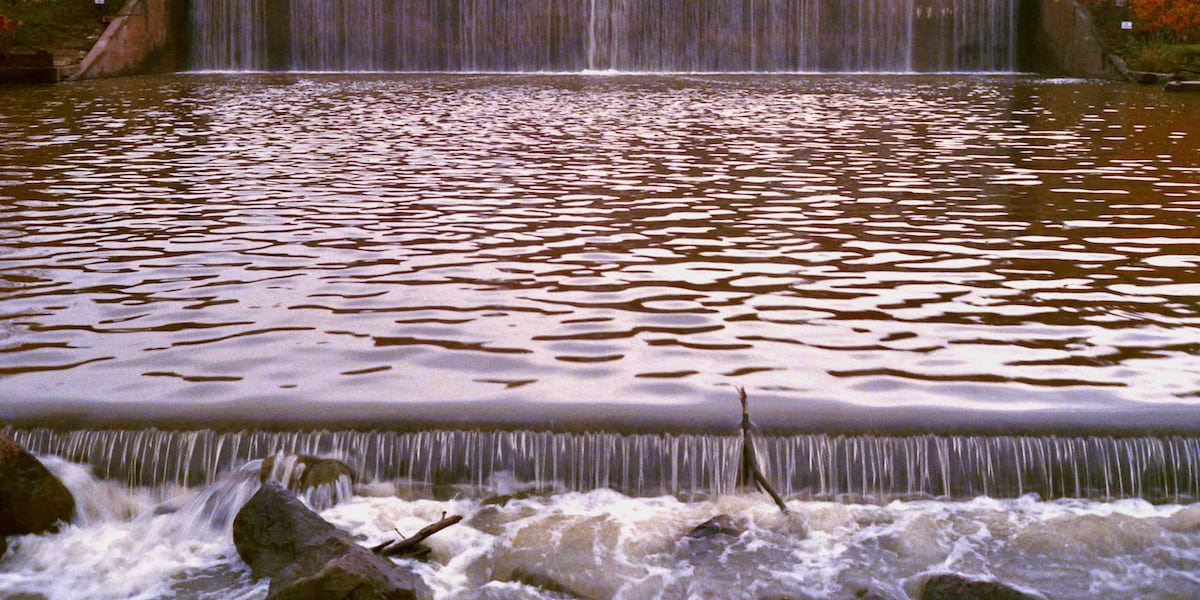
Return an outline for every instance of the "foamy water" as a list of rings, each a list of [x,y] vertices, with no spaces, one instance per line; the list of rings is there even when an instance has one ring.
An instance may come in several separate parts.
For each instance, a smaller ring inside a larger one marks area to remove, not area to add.
[[[562,590],[587,598],[779,597],[852,598],[864,590],[895,599],[915,597],[925,576],[948,571],[997,580],[1053,598],[1191,598],[1200,594],[1200,504],[1155,506],[1138,499],[1106,503],[1078,500],[1042,501],[1032,495],[1004,501],[983,497],[961,502],[842,503],[789,500],[790,515],[781,514],[764,494],[725,494],[708,501],[686,502],[671,496],[636,498],[605,489],[582,492],[536,492],[500,475],[483,486],[461,487],[451,500],[409,495],[395,481],[360,484],[355,496],[321,514],[369,546],[410,533],[448,513],[467,518],[427,540],[433,559],[413,566],[439,598],[560,598]],[[84,598],[264,598],[268,581],[254,581],[233,548],[230,526],[232,516],[257,488],[257,460],[203,489],[134,489],[95,479],[85,467],[43,457],[80,500],[78,521],[56,534],[10,538],[10,553],[0,564],[0,592],[44,594],[50,600]],[[744,531],[740,536],[684,540],[693,527],[718,514],[729,514]]]
[[[86,467],[53,457],[40,458],[69,487],[77,502],[75,521],[55,534],[9,538],[9,551],[0,564],[0,593],[40,593],[51,599],[108,598],[264,598],[267,583],[255,584],[232,546],[231,525],[233,516],[258,487],[256,464],[223,477],[216,485],[203,489],[160,488],[131,490],[118,483],[96,479]]]

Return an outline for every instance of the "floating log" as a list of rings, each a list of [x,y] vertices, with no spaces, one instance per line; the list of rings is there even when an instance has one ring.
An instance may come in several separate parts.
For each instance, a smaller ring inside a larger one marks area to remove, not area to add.
[[[429,552],[422,549],[418,544],[429,537],[461,521],[463,517],[459,515],[453,515],[448,517],[443,513],[442,519],[423,528],[412,536],[405,538],[382,543],[371,548],[372,552],[386,557],[409,556],[421,556]]]

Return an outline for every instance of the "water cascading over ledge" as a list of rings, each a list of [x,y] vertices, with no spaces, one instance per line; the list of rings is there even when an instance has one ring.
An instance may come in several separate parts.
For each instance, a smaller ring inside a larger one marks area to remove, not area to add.
[[[60,432],[47,429],[9,429],[4,432],[31,451],[91,465],[98,476],[135,486],[208,485],[250,460],[284,451],[337,457],[352,467],[360,481],[398,481],[426,491],[447,485],[491,486],[495,477],[547,489],[586,490],[610,488],[635,496],[674,495],[688,500],[733,492],[742,440],[735,436],[533,432],[529,431],[319,432],[240,432],[140,430],[87,430]],[[1147,437],[964,436],[842,436],[807,434],[761,438],[757,450],[765,472],[782,495],[801,498],[882,501],[901,498],[1015,497],[1031,493],[1047,499],[1066,497],[1099,499],[1140,498],[1155,502],[1185,502],[1200,499],[1200,438],[1177,436]]]
[[[637,72],[987,72],[1016,70],[1016,0],[610,0],[191,0],[191,67],[196,70],[268,71],[385,71],[570,72],[611,70]]]

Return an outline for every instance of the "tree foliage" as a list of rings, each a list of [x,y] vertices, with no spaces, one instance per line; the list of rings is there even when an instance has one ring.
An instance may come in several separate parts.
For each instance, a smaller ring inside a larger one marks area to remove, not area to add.
[[[1200,41],[1200,0],[1130,0],[1130,12],[1136,28],[1153,33],[1164,34],[1182,41]]]
[[[1172,39],[1187,42],[1200,41],[1200,0],[1126,0],[1128,7],[1126,14],[1127,18],[1133,21],[1135,31],[1148,36]],[[1124,3],[1119,3],[1115,0],[1080,0],[1081,4],[1087,5],[1094,12],[1108,13],[1113,10],[1120,10]]]

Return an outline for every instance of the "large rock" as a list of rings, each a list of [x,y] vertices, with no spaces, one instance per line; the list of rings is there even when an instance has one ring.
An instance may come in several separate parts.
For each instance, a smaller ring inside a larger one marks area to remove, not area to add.
[[[396,600],[414,598],[419,594],[428,595],[423,583],[415,574],[358,545],[350,535],[337,529],[303,504],[292,494],[273,481],[267,481],[234,518],[233,539],[238,553],[258,577],[267,576],[272,578],[268,594],[269,599],[352,599],[356,600],[379,599]]]
[[[955,574],[939,574],[931,577],[924,584],[920,598],[924,600],[1042,600],[1038,596],[1030,595],[999,582],[993,581],[974,580]]]
[[[1139,71],[1130,71],[1128,76],[1133,82],[1145,85],[1150,85],[1163,83],[1167,77],[1158,73]]]
[[[316,457],[308,455],[279,453],[264,459],[260,471],[260,481],[274,480],[286,488],[303,496],[309,504],[318,510],[329,508],[352,495],[353,472],[347,465],[334,459]]]
[[[75,510],[75,501],[69,490],[34,457],[5,435],[0,435],[0,536],[35,534],[56,530],[58,522],[69,522]]]

